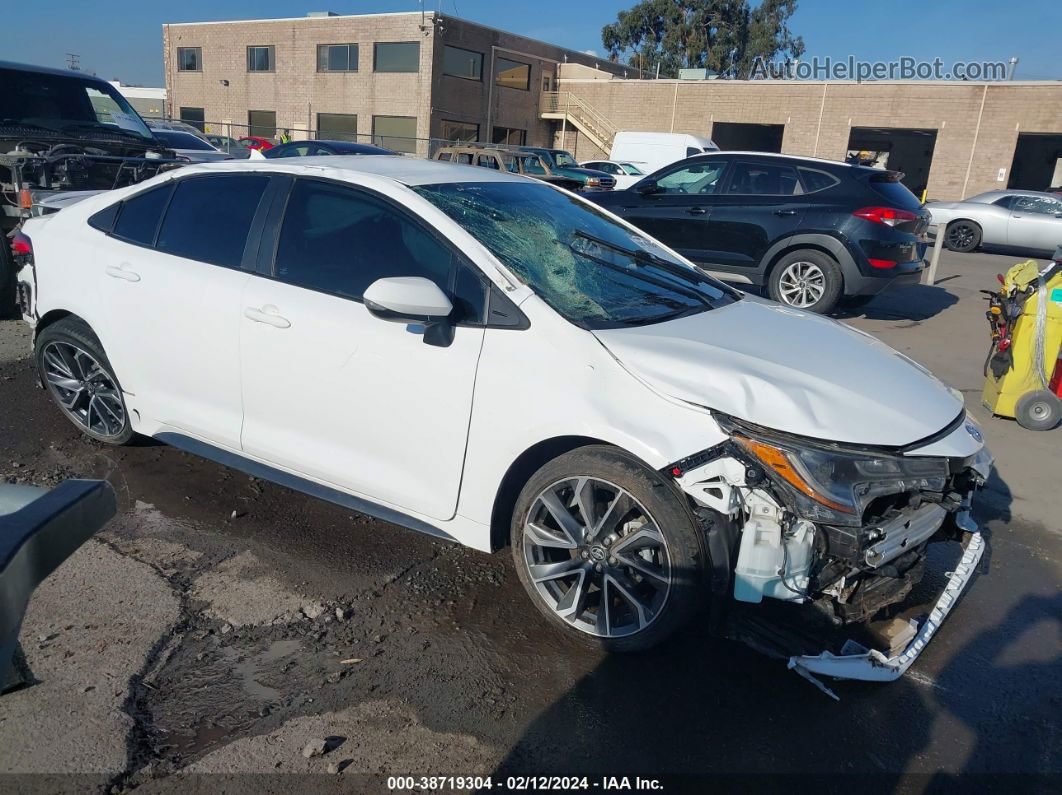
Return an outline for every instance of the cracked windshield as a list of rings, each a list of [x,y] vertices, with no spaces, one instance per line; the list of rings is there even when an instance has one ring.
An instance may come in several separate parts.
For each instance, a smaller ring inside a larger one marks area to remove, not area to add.
[[[658,322],[715,308],[737,300],[737,294],[713,279],[688,266],[662,248],[574,198],[546,186],[511,183],[450,183],[417,187],[417,191],[461,225],[558,312],[573,323],[588,328],[607,328]]]

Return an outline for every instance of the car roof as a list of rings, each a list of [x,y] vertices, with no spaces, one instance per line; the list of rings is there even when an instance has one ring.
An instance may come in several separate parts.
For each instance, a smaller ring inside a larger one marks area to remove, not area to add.
[[[1045,197],[1056,198],[1054,194],[1044,191],[1039,191],[1015,189],[997,189],[977,194],[966,199],[963,201],[986,201],[1007,196],[1024,196],[1041,198]]]
[[[334,156],[328,155],[271,159],[235,160],[214,164],[181,168],[180,172],[210,173],[234,170],[243,171],[272,171],[281,170],[320,176],[320,171],[349,172],[361,173],[389,179],[407,186],[446,183],[473,182],[526,182],[527,178],[507,172],[467,165],[395,155],[382,155],[366,157]]]
[[[834,166],[843,166],[867,171],[886,172],[890,169],[882,169],[823,158],[772,152],[744,150],[716,150],[692,156],[686,159],[692,160],[703,158],[717,158],[722,155],[731,156],[776,158],[791,161],[804,161],[814,164]]]
[[[63,69],[39,66],[6,61],[0,60],[0,68],[27,72],[31,72],[92,81],[109,85],[111,85],[98,76],[86,74],[82,72],[75,72],[68,69]]]

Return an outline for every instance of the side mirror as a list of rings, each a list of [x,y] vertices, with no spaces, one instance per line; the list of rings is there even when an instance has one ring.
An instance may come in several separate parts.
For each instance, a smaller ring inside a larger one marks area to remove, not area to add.
[[[452,302],[436,283],[424,277],[387,277],[374,282],[364,291],[363,300],[366,307],[375,317],[392,322],[422,324],[426,327],[424,339],[426,343],[446,347],[452,340],[452,328],[449,322],[449,317],[453,310]]]
[[[655,180],[648,177],[635,185],[635,189],[640,195],[647,196],[657,193],[660,189]]]

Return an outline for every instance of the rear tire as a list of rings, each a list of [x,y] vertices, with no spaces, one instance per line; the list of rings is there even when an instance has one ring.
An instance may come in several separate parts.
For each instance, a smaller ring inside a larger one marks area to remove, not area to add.
[[[836,307],[843,290],[843,276],[837,262],[826,254],[816,250],[798,250],[783,256],[773,267],[768,282],[768,291],[771,298],[780,303],[820,314],[827,314]]]
[[[1015,418],[1020,425],[1028,430],[1043,431],[1050,430],[1056,427],[1062,419],[1062,400],[1046,389],[1023,394],[1016,403]]]
[[[679,488],[628,453],[609,446],[597,445],[580,448],[548,462],[527,481],[516,502],[511,525],[512,549],[518,577],[538,610],[556,627],[578,642],[612,651],[636,651],[652,647],[686,624],[705,603],[704,571],[707,561],[702,532]]]
[[[35,343],[35,359],[42,383],[63,414],[84,434],[100,442],[115,446],[129,443],[134,435],[121,387],[98,339],[88,324],[80,318],[68,316],[45,328],[38,336]]]
[[[948,224],[945,231],[944,245],[950,250],[961,253],[968,253],[975,250],[980,244],[982,237],[982,230],[975,222],[959,220]]]

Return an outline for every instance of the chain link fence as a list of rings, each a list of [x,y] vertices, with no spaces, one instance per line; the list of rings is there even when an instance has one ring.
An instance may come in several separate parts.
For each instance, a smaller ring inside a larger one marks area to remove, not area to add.
[[[463,143],[462,141],[437,138],[408,137],[388,134],[353,133],[341,130],[311,129],[297,127],[285,128],[225,122],[183,120],[171,118],[150,119],[150,122],[158,126],[198,133],[223,151],[243,151],[247,148],[240,139],[261,138],[274,145],[289,141],[330,140],[370,144],[383,147],[404,155],[431,159],[440,147]]]

